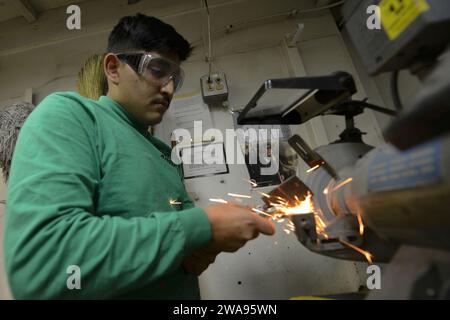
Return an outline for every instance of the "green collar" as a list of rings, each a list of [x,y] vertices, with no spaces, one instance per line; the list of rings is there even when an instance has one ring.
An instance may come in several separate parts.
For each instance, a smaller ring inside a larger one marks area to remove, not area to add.
[[[144,125],[141,124],[134,119],[131,114],[128,113],[119,103],[112,99],[107,96],[101,96],[98,101],[98,103],[104,106],[109,108],[122,119],[133,127],[142,134],[146,136],[149,135],[148,130],[148,126]]]
[[[148,130],[148,126],[138,123],[119,103],[112,99],[107,96],[101,96],[97,102],[98,103],[106,108],[107,108],[113,112],[143,135],[161,152],[167,156],[170,157],[172,149],[165,143],[159,139],[151,135]]]

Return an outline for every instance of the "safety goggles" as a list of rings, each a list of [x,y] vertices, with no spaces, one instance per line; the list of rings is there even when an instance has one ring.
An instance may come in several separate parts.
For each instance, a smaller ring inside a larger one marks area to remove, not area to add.
[[[121,60],[125,62],[140,75],[145,76],[149,76],[152,81],[156,84],[165,87],[170,81],[174,81],[174,90],[177,91],[181,88],[184,78],[184,72],[180,66],[180,65],[168,59],[147,53],[119,53],[115,55]]]

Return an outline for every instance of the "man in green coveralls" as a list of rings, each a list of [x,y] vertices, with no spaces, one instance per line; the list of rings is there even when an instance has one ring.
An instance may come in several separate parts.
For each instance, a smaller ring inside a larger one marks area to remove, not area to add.
[[[170,26],[155,18],[139,14],[122,18],[109,37],[107,54],[104,59],[104,69],[108,83],[108,94],[95,101],[70,92],[51,94],[33,111],[23,126],[16,145],[8,187],[5,238],[5,260],[12,293],[17,299],[96,298],[199,299],[198,275],[208,267],[219,252],[234,252],[260,233],[271,235],[275,229],[271,222],[258,216],[245,207],[222,204],[203,209],[195,207],[185,189],[179,167],[170,162],[171,148],[148,133],[148,127],[161,121],[175,91],[181,84],[183,75],[179,64],[188,57],[192,49],[188,42]],[[78,268],[81,279],[78,288],[68,286],[69,270],[74,267]]]

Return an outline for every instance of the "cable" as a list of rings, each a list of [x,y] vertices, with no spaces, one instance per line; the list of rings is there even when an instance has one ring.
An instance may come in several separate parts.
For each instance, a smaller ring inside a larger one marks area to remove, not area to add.
[[[341,108],[355,107],[362,108],[366,108],[382,113],[392,116],[397,116],[398,112],[393,110],[378,106],[371,103],[366,102],[367,98],[363,100],[362,101],[358,100],[345,101],[338,104],[336,107]],[[324,115],[331,114],[338,114],[331,111],[330,113],[325,112]],[[342,110],[341,113],[343,112]]]
[[[212,58],[212,54],[211,35],[211,30],[210,13],[208,5],[207,0],[204,0],[204,2],[207,14],[208,32],[208,57],[209,67],[208,78],[208,82],[211,83],[211,76]]]
[[[341,5],[345,3],[348,0],[342,0],[335,3],[319,7],[311,9],[307,9],[301,10],[297,13],[304,13],[315,12],[324,10],[333,8]]]
[[[234,30],[241,29],[250,24],[257,22],[280,17],[293,17],[291,16],[307,13],[311,13],[333,8],[343,4],[348,0],[343,0],[332,4],[323,6],[311,9],[295,9],[281,13],[276,14],[257,18],[248,20],[245,20],[230,24],[225,28],[212,33],[213,36],[223,33],[227,34]],[[192,43],[194,46],[198,44],[203,40],[201,39]]]
[[[396,70],[392,72],[390,82],[391,93],[395,108],[398,110],[396,111],[401,111],[403,108],[399,92],[398,84],[399,76],[399,70]]]
[[[369,109],[382,113],[392,116],[397,116],[398,114],[399,113],[390,109],[384,108],[370,103],[364,102],[359,102],[359,104]]]

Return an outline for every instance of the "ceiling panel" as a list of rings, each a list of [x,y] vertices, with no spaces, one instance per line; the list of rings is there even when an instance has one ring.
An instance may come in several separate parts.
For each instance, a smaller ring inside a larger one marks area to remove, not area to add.
[[[6,21],[16,17],[21,15],[20,14],[19,11],[7,0],[0,0],[0,22]]]
[[[69,5],[79,3],[84,1],[82,0],[28,0],[29,3],[39,12],[41,12],[49,10],[63,6],[67,6]]]
[[[69,6],[67,5],[83,2],[83,0],[26,0],[38,13],[38,14],[42,12],[63,6]],[[14,3],[17,0],[0,0],[0,22],[7,21],[16,18],[21,17],[21,13],[16,7]]]

